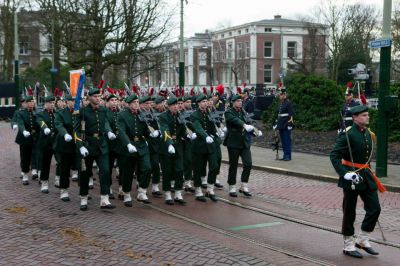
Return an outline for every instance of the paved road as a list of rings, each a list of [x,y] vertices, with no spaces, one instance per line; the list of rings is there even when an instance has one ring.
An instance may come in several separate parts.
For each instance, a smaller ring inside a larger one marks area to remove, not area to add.
[[[8,124],[0,123],[0,144],[1,148],[0,173],[0,232],[3,237],[0,247],[0,265],[18,264],[23,265],[59,264],[66,265],[95,264],[100,265],[129,264],[188,265],[266,265],[270,264],[283,265],[310,265],[310,263],[270,250],[219,234],[163,214],[147,206],[136,203],[134,208],[124,208],[120,202],[115,201],[118,208],[112,211],[101,211],[98,207],[98,186],[96,185],[88,212],[80,212],[77,185],[73,184],[71,194],[72,202],[62,203],[58,198],[58,189],[51,186],[49,195],[40,194],[38,184],[32,181],[30,186],[22,186],[18,177],[19,171],[18,147],[13,143],[14,133],[10,131]],[[339,229],[341,217],[341,191],[335,184],[254,170],[251,177],[251,187],[255,196],[252,200],[238,198],[237,201]],[[381,224],[389,241],[400,242],[400,194],[390,192],[380,195],[382,206]],[[220,202],[214,205],[210,202],[205,205],[194,202],[185,207],[174,206],[172,210],[189,216],[197,213],[212,210],[218,212],[224,203]],[[201,218],[203,222],[214,224],[227,229],[233,226],[230,222],[244,214],[238,207],[225,207],[226,213],[238,214],[227,217],[220,215],[208,222],[206,215]],[[332,256],[351,264],[361,263],[357,260],[351,260],[341,255],[341,237],[333,234],[332,243],[323,242],[325,252],[332,252]],[[395,249],[388,249],[377,245],[383,253],[377,258],[364,258],[363,264],[387,264]],[[262,222],[263,217],[244,221],[237,220],[234,226],[249,225]],[[259,231],[252,229],[251,234],[266,234],[265,240],[270,240],[267,228]],[[362,205],[359,205],[356,229],[360,224],[360,218],[363,214]],[[153,199],[155,206],[165,207],[162,200]],[[226,176],[227,166],[223,164],[221,177]],[[285,235],[283,240],[294,242],[290,235]],[[227,193],[226,189],[218,194],[225,197]],[[380,234],[376,231],[373,236],[379,240]],[[187,200],[192,201],[192,196],[186,195]],[[318,241],[314,236],[313,241]]]

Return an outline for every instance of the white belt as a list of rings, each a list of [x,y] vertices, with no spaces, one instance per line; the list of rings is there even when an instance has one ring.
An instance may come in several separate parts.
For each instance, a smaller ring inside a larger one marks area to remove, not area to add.
[[[283,113],[285,114],[278,114],[278,117],[285,117],[290,115],[287,113]]]
[[[344,119],[345,121],[349,121],[352,120],[352,117],[345,117]]]

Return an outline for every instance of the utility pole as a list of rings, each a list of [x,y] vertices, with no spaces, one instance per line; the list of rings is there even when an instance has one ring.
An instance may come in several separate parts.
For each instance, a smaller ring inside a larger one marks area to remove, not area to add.
[[[18,109],[20,105],[20,99],[19,80],[19,47],[18,30],[18,26],[17,9],[15,9],[14,14],[14,72],[15,92],[15,110],[19,110]]]
[[[391,45],[386,47],[382,47],[380,51],[380,60],[379,83],[379,96],[378,115],[377,128],[378,126],[377,135],[377,153],[376,174],[380,177],[387,177],[388,134],[389,114],[388,105],[390,107],[389,100],[390,73]],[[383,22],[382,39],[391,39],[391,20],[392,0],[384,0],[383,11]]]
[[[55,86],[55,80],[57,72],[58,72],[56,68],[55,67],[55,43],[54,32],[55,34],[54,25],[55,21],[53,16],[52,22],[52,67],[50,71],[51,75],[51,92],[54,92]],[[55,14],[52,15],[54,16]]]
[[[184,9],[183,4],[184,0],[181,0],[180,27],[180,44],[179,63],[179,84],[180,88],[183,88],[185,83],[184,58],[184,46],[183,48],[184,42],[184,24],[183,19]]]

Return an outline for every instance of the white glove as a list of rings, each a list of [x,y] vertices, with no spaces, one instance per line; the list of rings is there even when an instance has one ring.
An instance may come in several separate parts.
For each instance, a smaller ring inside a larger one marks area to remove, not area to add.
[[[292,126],[288,126],[288,130],[292,130]]]
[[[160,131],[157,130],[153,131],[151,134],[150,132],[150,137],[155,138],[157,138],[159,136],[159,132]]]
[[[248,132],[250,132],[254,130],[254,126],[246,124],[244,124],[244,129]]]
[[[211,138],[213,137],[207,136],[206,139],[206,143],[209,144],[213,143],[215,141]]]
[[[86,157],[89,153],[87,149],[83,146],[80,148],[80,152],[83,157]]]
[[[64,135],[64,138],[66,142],[70,142],[72,140],[72,136],[67,133]]]
[[[275,125],[271,128],[274,130],[276,130],[277,126],[278,125]]]
[[[263,134],[261,130],[260,129],[258,132],[258,135],[256,136],[261,137]]]
[[[228,130],[226,126],[224,126],[222,130],[224,133],[227,133]]]
[[[23,132],[24,137],[27,138],[31,135],[30,132],[29,132],[25,130]]]
[[[360,180],[360,178],[358,174],[354,172],[349,172],[345,174],[344,178],[345,180],[354,181],[356,183],[358,183]]]
[[[112,132],[110,130],[107,134],[107,135],[109,139],[109,140],[113,140],[116,139],[116,135]]]
[[[175,148],[171,145],[169,145],[168,149],[168,153],[171,154],[175,154]]]
[[[196,133],[192,133],[191,138],[191,140],[195,140],[197,138],[197,134]]]
[[[18,128],[18,125],[16,124],[15,123],[12,127],[12,128],[15,132]]]
[[[127,145],[127,146],[129,153],[133,153],[137,152],[137,150],[135,146],[130,143],[128,144]]]
[[[44,134],[47,135],[48,135],[52,132],[51,131],[49,128],[45,128],[44,130]]]
[[[224,130],[217,130],[216,134],[218,137],[223,138],[225,135],[223,131]]]

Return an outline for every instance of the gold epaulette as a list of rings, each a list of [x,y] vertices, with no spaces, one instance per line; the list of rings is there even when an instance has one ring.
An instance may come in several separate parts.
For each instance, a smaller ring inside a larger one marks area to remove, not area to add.
[[[370,130],[370,128],[368,128],[368,130],[370,134],[373,141],[373,142],[377,142],[376,141],[377,138],[375,133]]]

